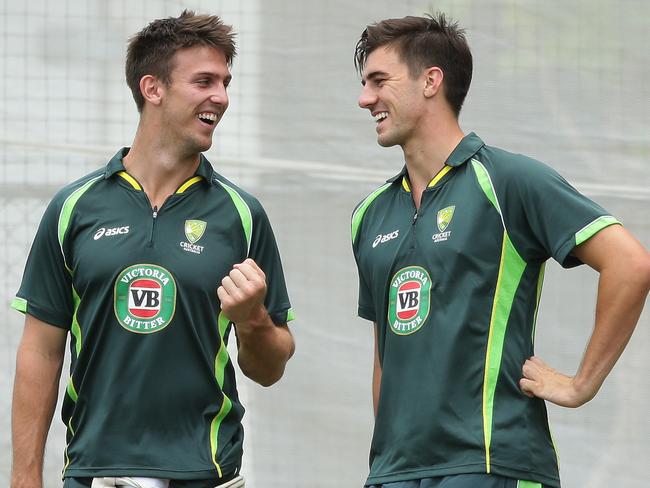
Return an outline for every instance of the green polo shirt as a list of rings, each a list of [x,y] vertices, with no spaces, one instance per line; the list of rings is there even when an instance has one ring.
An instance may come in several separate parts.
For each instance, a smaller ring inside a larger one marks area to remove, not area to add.
[[[465,137],[448,158],[446,165],[423,193],[420,210],[416,211],[405,170],[369,195],[354,211],[352,222],[353,248],[359,271],[359,315],[377,324],[379,357],[382,367],[381,391],[370,456],[368,485],[464,473],[493,473],[512,478],[531,480],[559,488],[557,457],[548,426],[545,402],[525,396],[518,387],[522,365],[534,352],[534,331],[546,259],[552,257],[565,267],[581,264],[570,251],[605,227],[618,222],[603,209],[576,191],[551,168],[527,157],[487,146],[473,133]]]
[[[122,159],[129,149],[120,150],[105,167],[62,189],[46,209],[27,261],[23,281],[12,306],[51,325],[70,331],[71,373],[61,415],[67,427],[64,477],[120,476],[125,475],[179,479],[203,479],[220,477],[240,468],[243,434],[241,419],[245,411],[238,398],[233,364],[226,347],[233,325],[221,311],[216,289],[235,264],[251,256],[266,274],[268,290],[265,305],[274,323],[282,325],[293,318],[279,255],[269,220],[258,201],[216,173],[203,155],[197,172],[154,212],[140,184],[124,170]]]

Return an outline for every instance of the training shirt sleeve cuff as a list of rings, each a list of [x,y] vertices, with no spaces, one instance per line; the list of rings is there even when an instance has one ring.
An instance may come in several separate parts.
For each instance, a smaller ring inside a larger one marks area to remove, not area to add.
[[[620,221],[610,215],[606,215],[597,218],[585,226],[568,239],[558,250],[556,259],[563,267],[568,268],[577,266],[583,264],[580,260],[571,254],[574,249],[588,240],[606,227],[613,225],[622,225]]]
[[[14,309],[22,313],[31,315],[41,321],[53,326],[67,330],[69,330],[70,326],[69,322],[64,318],[33,303],[21,297],[15,297],[10,306]]]
[[[292,307],[280,312],[274,313],[268,312],[271,319],[275,325],[283,325],[295,319],[295,313]]]
[[[358,309],[358,316],[372,322],[376,322],[376,317],[374,313],[370,310],[360,306]]]

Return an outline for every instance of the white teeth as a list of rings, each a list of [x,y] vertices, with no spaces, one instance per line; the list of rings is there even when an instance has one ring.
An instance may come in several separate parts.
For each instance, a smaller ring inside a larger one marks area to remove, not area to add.
[[[384,119],[388,116],[388,112],[380,112],[374,116],[374,120],[377,122],[378,122]]]
[[[217,119],[217,115],[213,113],[201,113],[196,116],[200,119],[204,119],[212,121],[216,121]]]

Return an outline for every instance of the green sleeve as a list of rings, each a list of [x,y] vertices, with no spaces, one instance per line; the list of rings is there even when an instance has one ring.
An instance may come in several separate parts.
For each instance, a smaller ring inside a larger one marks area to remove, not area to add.
[[[294,319],[294,313],[289,299],[280,255],[272,228],[266,213],[258,201],[249,199],[253,223],[249,256],[255,261],[265,274],[267,283],[267,293],[265,301],[265,306],[271,318],[276,325],[282,325]]]
[[[56,198],[48,206],[42,219],[28,257],[20,287],[12,304],[13,308],[22,312],[27,313],[46,323],[65,329],[70,329],[74,307],[72,295],[72,276],[65,263],[62,246],[59,241],[59,219],[61,208],[60,199]]]
[[[494,168],[496,192],[503,211],[504,223],[514,245],[523,258],[529,262],[540,262],[552,257],[564,267],[570,267],[582,264],[572,253],[573,249],[590,238],[605,227],[619,222],[603,208],[579,192],[552,168],[538,161],[519,155],[504,153]]]
[[[372,289],[369,281],[366,277],[366,273],[364,270],[362,254],[362,247],[365,242],[363,231],[363,217],[369,203],[367,198],[357,206],[354,211],[352,217],[352,244],[353,252],[357,267],[359,287],[358,288],[358,316],[373,322],[377,321],[374,304]]]

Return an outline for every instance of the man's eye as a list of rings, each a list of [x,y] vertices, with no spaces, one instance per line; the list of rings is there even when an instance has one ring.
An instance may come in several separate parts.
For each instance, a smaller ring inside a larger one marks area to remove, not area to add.
[[[209,84],[209,80],[205,79],[200,79],[199,81],[198,79],[196,83],[202,86],[207,86]]]

